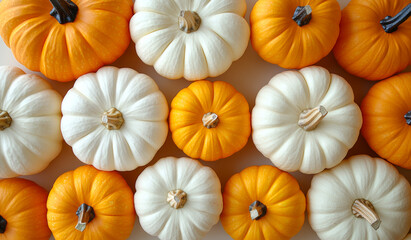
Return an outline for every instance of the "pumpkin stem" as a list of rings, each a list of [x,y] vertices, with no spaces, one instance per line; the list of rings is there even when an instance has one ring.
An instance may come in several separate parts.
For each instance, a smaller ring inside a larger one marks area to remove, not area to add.
[[[76,214],[78,217],[78,222],[76,226],[75,227],[77,230],[82,232],[85,230],[87,223],[91,222],[95,217],[95,213],[93,208],[90,206],[84,203],[77,209]]]
[[[327,114],[328,113],[326,109],[321,105],[317,107],[316,108],[304,110],[300,115],[299,119],[298,124],[301,127],[306,131],[310,131],[316,128],[317,126],[321,121]]]
[[[12,119],[8,113],[8,112],[1,110],[0,111],[0,131],[5,130],[7,128],[11,126],[12,120]]]
[[[356,199],[353,204],[352,207],[352,212],[356,218],[364,218],[370,223],[372,227],[376,230],[378,229],[381,223],[381,221],[372,204],[372,203],[367,200],[363,199]]]
[[[74,22],[78,12],[78,6],[70,0],[50,0],[51,4],[53,5],[53,9],[51,10],[50,15],[54,17],[60,24],[64,24],[70,22]]]
[[[411,111],[410,111],[404,115],[404,117],[408,125],[411,125]]]
[[[199,15],[196,12],[187,10],[181,10],[178,19],[178,23],[180,30],[185,32],[188,33],[194,32],[197,31],[201,24],[201,19]]]
[[[295,11],[292,18],[297,24],[301,27],[309,23],[312,17],[312,8],[308,5],[304,6],[298,6]]]
[[[187,195],[184,191],[177,189],[179,190],[173,190],[169,192],[168,191],[167,201],[170,205],[172,207],[176,209],[183,208],[187,200]]]
[[[212,112],[210,112],[205,114],[204,113],[202,120],[204,126],[209,129],[217,127],[219,120],[218,115]]]
[[[267,208],[264,204],[257,200],[253,202],[249,207],[250,216],[252,220],[258,220],[264,216],[265,216],[267,212]]]
[[[101,120],[102,125],[106,127],[109,130],[117,130],[121,128],[124,122],[124,120],[120,111],[113,107],[107,111],[103,113]]]
[[[382,21],[381,19],[380,23],[382,26],[382,27],[386,33],[390,33],[395,32],[398,28],[398,26],[407,20],[411,15],[411,3],[409,3],[406,7],[401,10],[398,14],[393,17],[389,16],[386,16]]]
[[[3,234],[6,230],[7,222],[1,215],[0,217],[0,234]]]

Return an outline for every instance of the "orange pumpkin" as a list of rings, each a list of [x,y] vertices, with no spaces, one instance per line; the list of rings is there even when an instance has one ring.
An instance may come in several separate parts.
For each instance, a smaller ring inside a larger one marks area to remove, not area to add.
[[[339,26],[341,15],[340,6],[336,0],[259,0],[252,10],[250,17],[252,46],[263,59],[271,63],[276,64],[284,68],[301,68],[315,63],[327,55],[332,49],[337,39],[339,32]]]
[[[129,28],[129,21],[132,15],[132,0],[49,0],[2,0],[0,4],[0,34],[6,45],[10,47],[17,60],[32,71],[40,71],[48,78],[60,81],[68,81],[73,80],[86,73],[98,70],[101,66],[114,62],[125,51],[129,44],[130,39]]]
[[[410,85],[411,81],[411,72],[397,75],[377,83],[370,90],[362,102],[361,107],[363,118],[362,134],[372,149],[379,155],[392,163],[411,170],[411,89]]]
[[[193,158],[198,158],[208,161],[213,161],[230,156],[244,147],[250,135],[251,131],[249,106],[243,95],[228,83],[220,81],[215,82],[205,81],[198,81],[193,83],[187,88],[180,91],[173,100],[171,104],[171,110],[169,120],[170,128],[174,142],[184,153]]]
[[[406,20],[411,14],[411,2],[408,0],[351,0],[347,6],[342,12],[341,28],[338,40],[333,51],[334,55],[338,62],[345,70],[354,75],[370,80],[378,80],[386,78],[406,68],[411,62],[411,20]]]
[[[297,180],[289,174],[278,169],[272,166],[254,166],[245,169],[231,177],[226,184],[223,194],[223,211],[221,215],[221,222],[226,232],[233,238],[237,240],[273,239],[278,240],[289,239],[299,232],[304,222],[304,214],[306,206],[305,196],[300,189]]]
[[[47,202],[47,216],[48,224],[56,240],[80,239],[84,240],[105,239],[116,240],[127,239],[132,231],[135,219],[135,214],[133,200],[133,193],[121,175],[116,172],[106,172],[95,169],[93,166],[82,166],[73,171],[66,172],[57,179],[49,195]]]
[[[0,180],[0,240],[49,240],[51,233],[47,225],[47,220],[46,215],[47,211],[46,207],[47,195],[48,195],[47,191],[33,182],[25,179],[13,178]]]

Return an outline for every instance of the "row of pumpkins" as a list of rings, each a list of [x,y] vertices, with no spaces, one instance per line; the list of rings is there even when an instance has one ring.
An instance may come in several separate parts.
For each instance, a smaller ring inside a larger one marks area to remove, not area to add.
[[[51,229],[56,239],[125,239],[131,234],[136,211],[144,231],[163,239],[199,239],[220,219],[225,229],[234,239],[289,239],[299,231],[304,221],[306,200],[295,179],[285,171],[298,171],[315,175],[307,199],[309,222],[321,239],[403,239],[411,226],[411,189],[407,180],[388,162],[363,155],[355,156],[339,164],[356,141],[363,123],[362,133],[373,150],[388,161],[406,168],[411,168],[411,148],[406,144],[411,123],[411,90],[408,86],[411,73],[403,73],[375,84],[362,103],[361,110],[355,103],[352,89],[344,79],[320,67],[306,67],[317,62],[332,50],[339,64],[350,73],[371,80],[387,78],[411,64],[411,24],[407,19],[411,13],[411,3],[407,0],[352,0],[342,13],[336,0],[289,1],[281,0],[259,0],[251,12],[251,43],[262,59],[286,68],[303,68],[298,71],[289,71],[276,75],[258,94],[252,115],[245,97],[226,82],[197,81],[179,92],[172,102],[170,111],[165,97],[151,78],[128,68],[101,67],[114,61],[125,52],[131,38],[142,61],[153,66],[160,75],[173,79],[183,77],[189,80],[197,80],[220,75],[228,69],[232,62],[242,56],[248,44],[250,30],[244,16],[246,9],[245,1],[231,0],[137,0],[133,6],[132,0],[35,0],[3,0],[0,4],[0,34],[18,61],[31,70],[40,71],[48,78],[60,81],[78,80],[63,99],[41,78],[12,67],[0,67],[0,177],[6,178],[40,172],[60,153],[63,139],[73,148],[74,153],[81,161],[94,166],[84,166],[60,176],[49,194],[34,183],[21,179],[0,179],[0,239],[5,236],[9,239],[49,239]],[[175,145],[192,158],[213,161],[230,156],[244,147],[251,133],[256,147],[277,166],[249,167],[228,180],[222,195],[220,181],[213,170],[189,158],[166,158],[145,169],[137,179],[135,197],[122,177],[111,170],[128,171],[147,164],[163,144],[170,128]]]

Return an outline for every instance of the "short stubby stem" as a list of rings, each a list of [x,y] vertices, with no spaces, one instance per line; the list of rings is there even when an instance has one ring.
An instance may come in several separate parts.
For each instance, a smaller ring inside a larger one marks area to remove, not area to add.
[[[376,231],[379,227],[381,223],[381,221],[371,202],[367,200],[363,199],[356,199],[353,204],[352,207],[352,212],[356,218],[363,218],[367,220]]]
[[[53,8],[50,13],[50,15],[54,17],[61,24],[63,24],[76,21],[75,20],[78,12],[78,6],[70,0],[49,0],[53,6]]]
[[[184,32],[189,33],[194,32],[198,30],[201,24],[201,19],[199,15],[196,12],[187,10],[182,10],[179,15],[178,20],[179,29]]]
[[[8,113],[8,112],[1,110],[0,111],[0,131],[5,130],[5,129],[10,127],[12,122],[12,119]]]
[[[167,201],[170,205],[172,207],[175,209],[183,208],[185,204],[187,201],[187,195],[183,190],[177,189],[178,190],[173,190],[169,192],[168,191]]]
[[[1,234],[5,233],[7,225],[7,223],[6,219],[4,219],[1,215],[0,218],[0,234]]]
[[[250,216],[252,220],[258,220],[262,218],[262,217],[266,215],[267,211],[267,207],[262,203],[259,201],[257,200],[253,202],[249,207]]]
[[[399,25],[406,21],[411,15],[411,3],[410,3],[397,14],[393,17],[389,16],[386,16],[385,18],[380,21],[380,23],[382,26],[382,27],[386,33],[390,33],[394,32],[398,29]]]
[[[404,117],[406,121],[407,124],[411,126],[411,111],[410,111],[404,115]]]
[[[301,27],[308,24],[310,21],[312,17],[312,8],[308,5],[304,6],[298,6],[295,11],[292,18],[298,25],[299,26]]]
[[[121,112],[115,108],[114,107],[103,113],[101,120],[102,125],[106,127],[109,130],[117,130],[121,128],[124,122],[124,120]]]
[[[90,206],[84,203],[78,208],[76,214],[78,217],[78,222],[76,226],[75,227],[76,230],[83,232],[85,229],[88,223],[89,223],[95,218],[95,214],[94,209]]]
[[[219,120],[218,115],[212,112],[211,112],[204,114],[202,120],[204,127],[208,128],[208,129],[217,127]]]
[[[327,114],[328,113],[326,109],[322,106],[321,105],[315,108],[305,110],[300,114],[299,118],[298,125],[306,131],[310,131],[316,128],[317,126],[321,121]]]

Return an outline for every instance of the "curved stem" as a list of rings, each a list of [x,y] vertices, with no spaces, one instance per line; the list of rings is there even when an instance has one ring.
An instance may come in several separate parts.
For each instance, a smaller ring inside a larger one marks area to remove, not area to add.
[[[78,208],[76,214],[78,217],[78,222],[74,229],[76,229],[82,232],[85,230],[87,224],[89,223],[95,218],[95,214],[94,209],[90,206],[84,203]]]
[[[8,113],[8,112],[1,110],[0,111],[0,131],[5,130],[7,128],[11,126],[12,120],[12,119]]]
[[[404,115],[404,117],[406,121],[407,124],[411,126],[411,111],[410,111]]]
[[[312,15],[312,8],[308,5],[304,6],[298,6],[295,11],[292,18],[297,24],[301,27],[309,23],[311,19]]]
[[[103,113],[101,120],[102,125],[106,127],[109,130],[117,130],[121,128],[124,122],[124,120],[120,111],[115,108],[112,108],[107,111]]]
[[[381,19],[380,23],[385,32],[390,33],[395,32],[398,28],[398,26],[407,20],[411,15],[411,3],[410,3],[397,14],[393,17],[389,16],[386,16],[382,21]]]
[[[317,126],[321,121],[327,114],[328,113],[326,109],[321,105],[317,107],[316,108],[304,110],[300,115],[299,119],[298,124],[301,127],[306,131],[310,131],[316,128]]]
[[[7,225],[7,221],[1,216],[0,217],[0,234],[3,234],[6,230]]]
[[[367,200],[363,199],[356,199],[353,204],[352,207],[352,212],[356,218],[363,218],[367,220],[376,231],[379,227],[381,223],[381,221],[371,202]]]
[[[258,220],[264,216],[265,216],[267,212],[267,208],[264,204],[257,200],[253,202],[249,207],[250,216],[252,220]]]
[[[194,11],[182,10],[179,15],[178,20],[178,24],[181,31],[185,31],[183,32],[189,33],[197,31],[201,24],[201,19],[199,15],[195,12]]]
[[[187,200],[187,195],[184,191],[177,189],[179,190],[173,190],[169,192],[167,197],[167,201],[170,205],[172,207],[175,209],[183,208]]]
[[[210,112],[205,114],[204,113],[202,120],[204,126],[209,129],[217,127],[219,120],[218,115],[212,112]]]
[[[78,6],[75,4],[70,0],[49,0],[53,6],[53,8],[50,13],[50,15],[54,17],[60,24],[64,24],[70,22],[74,22],[78,12]]]

